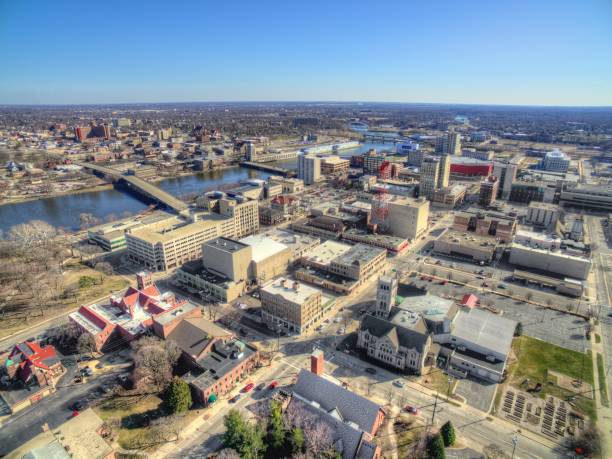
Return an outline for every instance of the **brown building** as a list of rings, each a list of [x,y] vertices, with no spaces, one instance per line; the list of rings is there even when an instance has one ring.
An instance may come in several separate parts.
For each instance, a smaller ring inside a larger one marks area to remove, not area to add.
[[[350,160],[341,158],[338,156],[327,156],[322,159],[321,166],[321,174],[326,175],[344,176],[348,175],[350,164]]]
[[[190,385],[195,400],[205,405],[213,403],[220,397],[228,393],[240,382],[246,379],[251,372],[255,370],[259,357],[257,349],[237,339],[232,339],[228,341],[218,341],[213,344],[209,353],[196,361],[192,370],[182,378]]]
[[[490,175],[486,180],[482,181],[480,185],[479,204],[485,207],[491,206],[491,205],[496,199],[499,187],[499,181],[496,176]]]
[[[517,225],[516,218],[498,212],[475,210],[470,209],[459,213],[455,216],[452,228],[457,231],[462,232],[474,232],[478,235],[485,236],[493,236],[498,240],[505,243],[511,242],[517,229]]]

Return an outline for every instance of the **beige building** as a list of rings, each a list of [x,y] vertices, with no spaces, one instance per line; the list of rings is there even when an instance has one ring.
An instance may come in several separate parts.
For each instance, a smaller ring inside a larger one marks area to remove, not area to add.
[[[386,261],[387,251],[382,248],[374,247],[362,244],[357,244],[343,254],[331,260],[329,271],[334,274],[355,280],[361,280],[369,278],[372,274],[379,273]]]
[[[458,256],[471,259],[476,262],[490,263],[493,258],[496,250],[499,243],[495,237],[479,235],[474,233],[464,233],[453,231],[447,231],[440,237],[434,241],[434,251],[445,255]]]
[[[413,240],[421,236],[427,230],[430,202],[423,198],[415,199],[407,197],[395,196],[388,202],[388,207],[389,211],[387,219],[387,223],[389,230],[394,236],[398,236],[409,240]]]
[[[214,272],[222,275],[233,281],[247,280],[249,277],[249,269],[252,258],[252,247],[235,240],[223,237],[219,237],[204,243],[202,247],[202,258],[205,267]]]
[[[452,209],[460,205],[464,202],[467,191],[467,188],[463,185],[457,185],[448,186],[435,191],[433,200],[435,207]]]
[[[520,266],[535,269],[546,272],[558,274],[569,277],[582,280],[587,279],[592,266],[592,261],[588,258],[568,254],[561,251],[536,248],[530,247],[515,243],[512,243],[510,247],[510,254],[509,263]]]
[[[344,176],[348,175],[350,165],[350,161],[347,159],[341,158],[338,156],[329,156],[322,158],[321,167],[321,174],[326,175]]]
[[[296,178],[288,178],[280,176],[269,176],[268,183],[272,185],[281,185],[283,194],[293,194],[300,193],[304,191],[304,181],[300,179]]]
[[[185,222],[177,218],[171,221],[163,221],[158,224],[128,231],[125,236],[127,244],[128,254],[130,261],[140,264],[152,271],[164,271],[176,268],[186,262],[200,258],[202,251],[202,244],[221,235],[234,236],[236,224],[233,218],[216,215],[207,215],[206,218],[190,223]]]
[[[247,246],[251,249],[251,262],[249,268],[249,279],[263,283],[285,273],[291,261],[292,253],[290,248],[262,234],[263,235],[254,235],[241,239],[240,243]]]
[[[440,158],[434,157],[425,157],[422,162],[420,172],[419,195],[431,200],[433,199],[439,180]]]
[[[225,236],[238,238],[253,234],[259,231],[259,205],[257,200],[248,198],[241,195],[233,196],[229,196],[222,192],[217,191],[207,193],[197,200],[198,205],[210,212],[224,217],[228,217],[232,219],[234,223],[234,229],[229,233],[221,233]]]
[[[262,309],[262,322],[272,330],[283,330],[300,333],[313,327],[322,317],[324,312],[322,306],[322,295],[320,290],[310,286],[286,279],[278,279],[261,288],[260,293]]]

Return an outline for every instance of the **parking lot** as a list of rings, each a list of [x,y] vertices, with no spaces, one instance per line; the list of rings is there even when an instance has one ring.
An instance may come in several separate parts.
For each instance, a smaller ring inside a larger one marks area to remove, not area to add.
[[[568,349],[583,352],[590,347],[585,335],[586,320],[576,316],[504,297],[492,293],[475,291],[474,288],[454,285],[449,283],[442,286],[440,282],[423,280],[418,276],[407,279],[417,287],[426,289],[429,293],[446,297],[450,296],[459,300],[467,293],[476,294],[484,304],[492,304],[494,308],[503,311],[504,316],[522,323],[524,334]]]

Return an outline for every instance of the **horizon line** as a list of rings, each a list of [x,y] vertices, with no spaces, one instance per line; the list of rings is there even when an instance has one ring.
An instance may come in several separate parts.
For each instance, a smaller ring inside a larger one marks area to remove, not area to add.
[[[479,106],[492,107],[538,108],[577,108],[600,109],[612,109],[612,104],[606,105],[582,105],[528,104],[486,103],[446,102],[416,102],[384,101],[364,101],[356,100],[352,101],[332,100],[227,100],[194,100],[192,101],[167,101],[145,102],[89,102],[67,103],[4,103],[0,102],[0,107],[43,107],[58,106],[62,107],[105,106],[133,105],[176,104],[344,104],[349,105],[370,104],[393,105],[418,105],[441,106],[456,106],[475,107]]]

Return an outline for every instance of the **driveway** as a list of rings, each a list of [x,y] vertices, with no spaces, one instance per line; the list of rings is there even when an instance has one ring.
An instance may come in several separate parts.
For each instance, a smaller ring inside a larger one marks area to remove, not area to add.
[[[472,378],[467,378],[458,381],[454,393],[464,398],[467,404],[484,412],[488,412],[492,404],[497,386],[496,384],[488,384]]]

